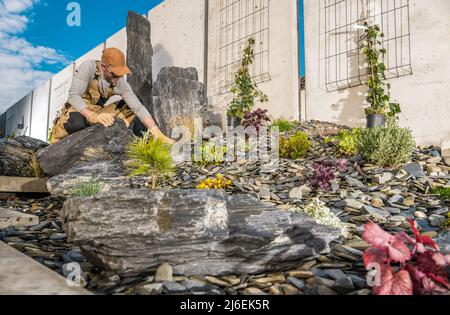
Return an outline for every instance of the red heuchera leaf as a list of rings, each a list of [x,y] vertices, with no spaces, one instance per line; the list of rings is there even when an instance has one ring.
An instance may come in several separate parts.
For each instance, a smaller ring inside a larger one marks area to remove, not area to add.
[[[439,250],[439,248],[437,245],[429,236],[425,235],[421,235],[418,230],[416,226],[414,221],[412,219],[408,218],[408,222],[409,222],[412,228],[415,238],[417,242],[435,249],[435,250]]]
[[[374,293],[378,295],[413,295],[413,284],[410,276],[408,271],[404,270],[394,273],[392,267],[387,265],[383,265],[380,270],[381,274],[381,286],[377,287],[373,287]]]
[[[377,263],[380,267],[381,286],[373,288],[374,293],[378,295],[409,295],[414,293],[419,294],[440,294],[449,292],[450,286],[447,273],[450,263],[450,255],[445,256],[440,253],[426,248],[431,248],[438,250],[437,244],[429,237],[425,235],[420,235],[415,225],[413,220],[409,220],[415,237],[415,241],[404,232],[393,235],[386,232],[376,224],[371,222],[365,225],[362,238],[372,246],[364,252],[363,256],[364,264],[368,270],[371,263]],[[391,265],[391,261],[400,262],[402,265],[400,271],[395,272]],[[407,245],[411,245],[415,248],[413,254]]]
[[[444,256],[444,255],[438,252],[434,252],[436,253],[433,253],[433,259],[436,263],[437,265],[441,267],[445,267],[449,265],[450,265],[450,255],[448,255]]]
[[[392,235],[384,231],[380,226],[375,223],[371,221],[369,221],[364,227],[364,231],[362,235],[362,239],[371,245],[377,247],[386,247],[388,246],[391,239],[392,239]]]
[[[366,269],[372,263],[376,263],[380,265],[383,265],[390,262],[388,260],[388,252],[387,248],[373,247],[369,247],[363,254],[363,259]]]
[[[409,248],[405,244],[403,240],[404,236],[400,235],[396,235],[394,236],[386,232],[378,225],[371,221],[364,226],[364,232],[362,236],[363,240],[376,247],[382,247],[387,248],[389,256],[388,257],[393,260],[397,262],[403,263],[411,258],[411,253]]]

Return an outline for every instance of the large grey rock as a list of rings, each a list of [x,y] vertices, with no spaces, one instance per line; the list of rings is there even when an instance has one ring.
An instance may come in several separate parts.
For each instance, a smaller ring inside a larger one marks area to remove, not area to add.
[[[182,123],[186,120],[198,118],[202,118],[204,125],[208,124],[207,103],[206,91],[204,85],[198,81],[197,69],[193,68],[166,67],[161,70],[153,87],[153,107],[151,113],[161,130],[166,134],[170,136],[174,127],[178,124]]]
[[[262,203],[250,195],[229,195],[223,191],[175,190],[161,191],[142,190],[122,190],[104,193],[88,197],[70,198],[65,202],[61,214],[68,236],[69,241],[79,244],[88,261],[101,268],[110,269],[121,275],[133,275],[154,270],[164,262],[171,265],[175,274],[184,274],[188,275],[203,274],[213,275],[262,273],[271,270],[290,270],[298,266],[303,260],[312,258],[329,251],[329,242],[338,238],[340,234],[339,229],[320,225],[306,215],[280,210]]]
[[[14,138],[7,141],[9,144],[12,144],[22,148],[28,149],[33,151],[34,152],[38,151],[40,149],[47,147],[49,144],[41,140],[26,136],[21,136]]]
[[[46,146],[46,143],[36,139],[25,136],[21,136],[13,139],[0,141],[0,176],[32,177],[40,177],[42,173],[35,155],[35,151]]]
[[[72,168],[66,173],[52,177],[47,182],[47,188],[50,193],[54,195],[68,195],[71,191],[82,183],[95,182],[102,183],[103,185],[102,191],[111,191],[123,189],[141,188],[145,188],[145,185],[151,181],[151,178],[147,176],[136,176],[130,177],[129,172],[126,168],[123,160],[113,160],[111,161],[98,161],[84,162],[77,165]]]
[[[126,30],[127,30],[127,64],[133,74],[128,75],[127,80],[138,98],[139,98],[144,106],[150,111],[152,106],[152,64],[153,50],[151,42],[151,26],[149,20],[137,13],[130,11],[128,15]]]
[[[126,147],[133,138],[133,132],[125,127],[125,123],[118,118],[112,127],[106,128],[100,125],[92,126],[68,136],[57,143],[40,150],[36,154],[40,165],[46,175],[50,176],[54,176],[66,173],[72,168],[86,162],[119,160],[124,159]]]

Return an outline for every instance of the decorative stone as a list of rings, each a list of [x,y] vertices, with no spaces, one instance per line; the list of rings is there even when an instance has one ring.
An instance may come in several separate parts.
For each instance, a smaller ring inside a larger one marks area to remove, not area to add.
[[[266,187],[261,187],[260,190],[259,195],[261,199],[270,199],[271,195],[270,189]]]
[[[314,273],[310,271],[296,270],[298,271],[292,271],[288,272],[288,274],[290,277],[294,277],[298,279],[307,279],[313,277],[314,277]]]
[[[292,189],[289,194],[289,198],[294,199],[296,199],[301,200],[303,197],[302,189],[299,187],[295,187],[297,188]]]
[[[136,95],[144,106],[150,111],[152,107],[152,64],[153,50],[151,42],[151,26],[149,20],[143,16],[130,10],[128,14],[126,29],[127,33],[127,65],[130,69],[132,73],[127,76],[127,80]]]
[[[163,292],[169,294],[177,294],[185,292],[188,289],[182,285],[178,283],[174,282],[169,282],[167,281],[163,283]]]
[[[393,179],[393,174],[388,172],[383,172],[385,173],[375,175],[374,178],[374,182],[381,185],[386,183]]]
[[[78,243],[89,262],[101,268],[111,269],[120,275],[133,275],[156,268],[163,262],[169,263],[174,269],[174,273],[187,275],[198,274],[218,275],[237,274],[256,274],[271,270],[285,270],[293,269],[303,261],[329,251],[329,242],[336,239],[341,235],[339,229],[317,224],[312,218],[302,214],[278,210],[271,206],[265,205],[255,198],[247,195],[229,195],[222,191],[176,190],[159,191],[141,190],[119,190],[88,197],[69,198],[65,203],[61,213],[69,241]]]
[[[365,188],[366,186],[360,181],[356,179],[349,176],[348,175],[345,179],[350,186],[361,188]]]
[[[133,138],[133,132],[127,128],[122,120],[117,119],[113,126],[107,128],[100,125],[95,125],[87,128],[68,136],[57,143],[40,150],[36,154],[40,165],[45,174],[49,176],[54,176],[66,173],[74,166],[81,166],[82,163],[118,160],[124,159],[125,151],[127,146]]]
[[[138,294],[141,295],[156,295],[161,293],[163,289],[163,283],[154,283],[150,284],[147,284],[140,286],[136,289]]]
[[[355,290],[355,288],[353,284],[351,279],[348,277],[342,277],[338,279],[337,279],[331,287],[331,289],[341,294],[346,294],[351,292]]]
[[[444,223],[446,219],[445,217],[440,215],[435,214],[431,214],[429,218],[430,225],[433,227],[438,227]]]
[[[0,140],[0,176],[27,177],[41,177],[42,171],[36,158],[34,149],[41,147],[37,144],[33,144],[34,139],[27,137],[20,137],[10,140]]]
[[[244,295],[268,295],[265,293],[260,289],[252,287],[250,287],[241,291],[241,294]]]
[[[410,175],[416,177],[414,178],[419,178],[426,177],[422,165],[421,165],[418,163],[412,163],[403,167],[403,171],[404,170]]]
[[[376,198],[372,198],[371,204],[373,206],[371,207],[380,208],[384,207],[384,204],[382,199],[378,198],[374,197]]]
[[[190,126],[196,118],[202,119],[202,125],[208,125],[207,108],[207,100],[206,91],[204,85],[198,81],[198,74],[195,68],[166,67],[162,68],[153,87],[153,107],[151,113],[160,128],[166,135],[170,136],[174,127],[180,125]]]
[[[434,239],[438,246],[439,246],[440,250],[443,255],[450,255],[450,231],[447,230],[447,231],[442,232],[438,237]]]
[[[155,282],[173,281],[172,267],[168,264],[166,262],[159,267],[158,268],[155,275]]]
[[[364,205],[364,209],[373,217],[377,219],[385,219],[389,217],[390,215],[390,214],[384,211],[370,206]]]
[[[354,199],[347,199],[340,201],[335,204],[336,207],[340,208],[344,207],[348,207],[359,210],[363,207],[363,203],[360,202]]]
[[[114,160],[110,161],[97,161],[81,163],[81,164],[73,167],[66,173],[52,177],[47,180],[47,188],[50,193],[54,195],[69,195],[71,191],[82,183],[96,182],[102,184],[102,191],[111,191],[123,189],[138,188],[145,188],[146,184],[150,182],[151,178],[147,176],[140,176],[130,177],[129,172],[122,161],[118,160]]]
[[[389,197],[388,203],[390,204],[394,204],[403,203],[404,199],[405,198],[401,195],[397,194],[395,195],[393,195],[390,199]]]

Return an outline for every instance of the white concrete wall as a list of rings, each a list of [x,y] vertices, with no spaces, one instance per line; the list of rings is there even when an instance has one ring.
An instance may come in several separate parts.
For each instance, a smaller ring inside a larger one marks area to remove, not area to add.
[[[153,80],[156,81],[158,74],[163,67],[171,66],[186,67],[195,67],[199,73],[199,82],[204,82],[204,38],[205,0],[167,0],[149,11],[148,16],[151,23],[151,37],[153,49]],[[215,0],[209,1],[214,2]]]
[[[120,49],[126,56],[127,50],[127,35],[126,28],[124,28],[119,31],[107,39],[105,44],[106,48],[114,47]]]
[[[448,57],[450,50],[450,1],[446,0],[425,1],[421,0],[410,0],[411,56],[413,75],[390,79],[392,100],[399,101],[403,111],[400,117],[400,122],[402,126],[411,128],[418,144],[426,145],[431,144],[439,144],[442,138],[450,136],[450,61]],[[314,119],[339,123],[351,126],[365,126],[364,110],[366,88],[361,86],[328,93],[324,87],[323,70],[320,66],[324,51],[319,51],[321,31],[321,15],[320,8],[322,1],[312,0],[305,0],[304,5],[305,13],[306,87],[306,120]]]
[[[299,100],[299,75],[298,42],[298,17],[296,0],[288,0],[276,1],[270,0],[269,5],[269,42],[263,41],[262,46],[269,48],[268,71],[271,79],[257,85],[269,98],[269,102],[264,104],[256,103],[255,108],[269,109],[268,114],[274,118],[281,117],[295,119],[300,119]],[[233,97],[231,93],[224,94],[220,92],[220,88],[223,83],[223,77],[218,69],[223,62],[219,54],[220,40],[220,0],[211,0],[209,6],[208,66],[208,82],[207,86],[210,106],[222,115],[222,122],[226,121],[226,110]],[[261,1],[246,0],[242,3],[241,14],[245,16],[250,10],[247,5],[259,6]],[[251,35],[254,26],[246,27],[240,27],[241,37]],[[246,45],[245,41],[238,51],[242,51]],[[255,46],[255,52],[259,50],[258,41]]]
[[[74,69],[74,65],[71,64],[52,78],[51,87],[50,103],[49,120],[49,124],[48,128],[51,128],[59,110],[62,108],[67,100],[69,91],[73,76]]]
[[[49,101],[50,91],[50,80],[34,90],[33,94],[32,105],[32,113],[30,134],[35,138],[43,141],[47,141],[47,137],[48,129],[47,122]]]
[[[96,60],[100,60],[104,49],[105,45],[103,42],[96,47],[85,54],[79,58],[75,61],[75,66],[77,67],[81,65],[84,61],[92,59]]]
[[[17,136],[22,135],[30,136],[31,111],[31,107],[32,93],[29,93],[20,100],[14,105],[7,110],[6,125],[6,134],[9,135],[13,134],[15,132]],[[18,125],[23,123],[23,128],[18,129]]]

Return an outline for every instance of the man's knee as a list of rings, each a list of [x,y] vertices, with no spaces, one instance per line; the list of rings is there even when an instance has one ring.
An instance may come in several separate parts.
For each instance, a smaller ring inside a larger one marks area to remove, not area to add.
[[[64,125],[64,127],[69,134],[71,134],[88,127],[88,124],[84,116],[77,112],[73,112],[69,114],[69,118],[67,122]]]

